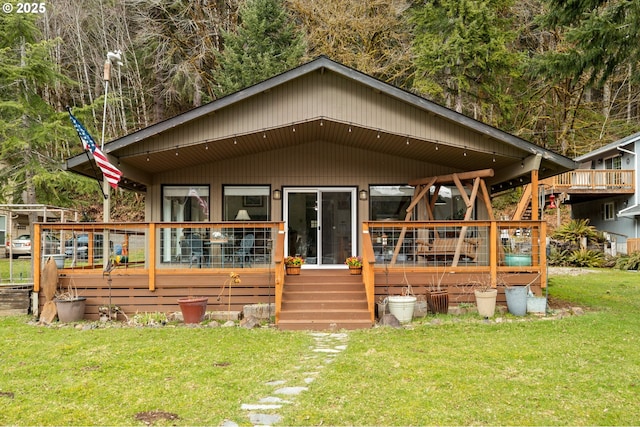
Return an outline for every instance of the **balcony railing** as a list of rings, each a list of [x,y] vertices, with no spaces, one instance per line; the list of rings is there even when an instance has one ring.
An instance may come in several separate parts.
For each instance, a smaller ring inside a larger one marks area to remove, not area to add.
[[[570,192],[596,192],[600,193],[605,192],[632,193],[635,191],[635,170],[607,170],[579,169],[573,171],[558,175],[551,178],[545,182],[549,185],[561,190]]]
[[[171,223],[48,223],[35,225],[35,242],[52,240],[60,242],[56,252],[64,255],[64,273],[69,274],[103,269],[106,261],[126,270],[141,270],[149,275],[149,290],[155,290],[155,274],[165,274],[192,269],[223,272],[241,268],[273,268],[274,264],[282,263],[283,240],[280,236],[283,224],[279,222]],[[34,245],[34,271],[40,271],[42,261],[51,251],[45,255],[42,245]],[[39,274],[34,279],[35,290],[39,288]]]

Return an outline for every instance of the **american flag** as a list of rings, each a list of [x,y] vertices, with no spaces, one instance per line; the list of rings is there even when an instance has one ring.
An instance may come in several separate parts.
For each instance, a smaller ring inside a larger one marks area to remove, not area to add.
[[[188,195],[192,197],[196,197],[203,212],[205,216],[208,216],[209,212],[209,208],[207,202],[199,196],[198,192],[195,189],[191,188],[188,194]]]
[[[111,186],[116,189],[123,173],[113,165],[111,164],[105,154],[99,149],[91,136],[85,128],[71,112],[69,111],[71,121],[73,124],[82,142],[84,149],[90,151],[93,155],[95,161]]]

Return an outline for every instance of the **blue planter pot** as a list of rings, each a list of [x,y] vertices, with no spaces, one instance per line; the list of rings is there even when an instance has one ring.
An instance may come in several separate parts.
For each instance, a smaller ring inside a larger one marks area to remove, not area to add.
[[[508,311],[512,314],[516,316],[522,316],[526,315],[527,309],[527,304],[528,286],[514,286],[510,287],[506,287],[505,290],[506,299]]]
[[[519,254],[505,254],[505,264],[508,266],[532,266],[532,260],[531,255]]]

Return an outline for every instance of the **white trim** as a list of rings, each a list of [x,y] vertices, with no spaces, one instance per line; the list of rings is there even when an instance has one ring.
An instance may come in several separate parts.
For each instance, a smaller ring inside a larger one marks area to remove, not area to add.
[[[289,230],[288,221],[289,223],[289,216],[288,197],[290,193],[301,193],[316,194],[318,209],[317,219],[319,227],[317,231],[316,243],[319,263],[315,264],[303,264],[302,269],[323,269],[348,268],[342,261],[335,264],[322,264],[322,222],[321,224],[322,212],[321,193],[326,192],[340,192],[351,193],[351,256],[357,256],[357,251],[358,235],[357,206],[358,200],[357,187],[353,186],[345,186],[343,187],[283,187],[283,210],[282,214],[285,230]],[[288,241],[288,237],[285,241],[285,254],[289,254]]]

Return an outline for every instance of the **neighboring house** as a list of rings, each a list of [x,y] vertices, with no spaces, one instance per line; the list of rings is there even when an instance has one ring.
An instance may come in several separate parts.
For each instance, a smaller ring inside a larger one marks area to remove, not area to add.
[[[141,241],[139,270],[130,269],[118,279],[130,280],[131,299],[115,302],[137,311],[134,296],[150,305],[149,297],[165,295],[156,301],[156,311],[176,310],[177,303],[166,295],[218,293],[229,268],[242,269],[243,285],[275,287],[275,301],[278,308],[285,279],[282,258],[287,255],[302,255],[306,272],[342,269],[346,256],[363,255],[371,264],[363,275],[371,317],[374,300],[399,289],[403,276],[384,276],[390,272],[401,275],[409,263],[416,280],[426,287],[429,275],[420,275],[420,267],[437,274],[440,256],[418,253],[417,242],[428,233],[419,251],[434,249],[433,235],[440,235],[439,248],[456,251],[453,266],[447,253],[442,258],[461,273],[495,275],[502,272],[497,244],[496,224],[486,203],[492,194],[572,170],[577,166],[572,160],[322,57],[292,70],[188,112],[107,143],[103,150],[124,174],[120,187],[146,194],[146,224],[106,226],[115,245],[127,246],[133,260],[134,237]],[[235,308],[250,302],[266,302],[273,294],[266,287],[261,291],[244,290],[232,303]],[[66,169],[93,178],[95,169],[84,154],[68,159]],[[544,254],[534,245],[534,267],[518,270],[545,284]],[[539,221],[503,226],[534,229],[533,238],[545,232]],[[87,291],[98,303],[104,300],[104,286],[96,274],[95,290]],[[476,239],[464,248],[465,267],[458,264],[462,241],[471,232]],[[404,220],[454,221],[458,223],[439,223],[439,231],[430,223],[410,223]],[[417,195],[420,185],[433,185],[431,203],[428,191]],[[485,221],[467,227],[462,220]],[[456,239],[463,233],[459,246],[444,239]],[[193,250],[203,240],[210,248]],[[102,225],[92,225],[94,232],[101,232]],[[262,273],[261,280],[246,279]],[[481,174],[483,182],[469,178]],[[80,272],[64,269],[67,276]]]
[[[553,178],[554,191],[560,191],[566,193],[565,203],[571,204],[573,218],[588,219],[597,230],[604,232],[610,243],[611,253],[627,253],[634,250],[639,250],[638,241],[640,237],[640,185],[638,173],[639,167],[638,153],[640,152],[640,133],[636,133],[604,146],[574,159],[581,166],[576,170]]]

